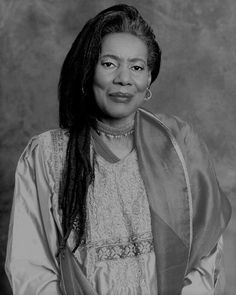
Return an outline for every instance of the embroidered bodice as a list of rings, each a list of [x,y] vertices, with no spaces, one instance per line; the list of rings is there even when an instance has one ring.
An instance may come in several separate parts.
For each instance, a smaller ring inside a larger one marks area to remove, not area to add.
[[[134,150],[123,159],[115,163],[111,163],[99,155],[95,154],[95,176],[94,183],[89,187],[87,201],[87,229],[86,245],[80,247],[76,250],[75,255],[79,262],[83,267],[85,273],[90,282],[98,293],[102,295],[111,294],[154,294],[154,289],[156,295],[156,282],[155,257],[153,245],[149,207],[144,185],[139,172],[136,150]],[[69,241],[72,248],[73,246],[73,233]]]

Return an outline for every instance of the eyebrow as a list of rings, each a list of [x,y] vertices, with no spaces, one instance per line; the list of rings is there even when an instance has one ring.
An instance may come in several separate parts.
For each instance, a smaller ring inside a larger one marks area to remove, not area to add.
[[[100,58],[100,59],[103,58],[110,58],[114,59],[118,61],[122,60],[121,58],[115,55],[109,54],[104,54],[106,55],[102,55]],[[129,58],[128,61],[131,62],[135,62],[140,61],[145,63],[146,65],[146,61],[142,58],[136,57],[138,58],[134,57],[136,58]]]

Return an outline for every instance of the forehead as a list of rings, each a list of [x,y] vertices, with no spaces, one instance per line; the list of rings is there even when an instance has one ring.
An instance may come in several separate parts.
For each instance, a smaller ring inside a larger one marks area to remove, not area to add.
[[[139,38],[131,34],[127,33],[112,33],[105,36],[102,41],[101,52],[101,56],[108,54],[114,55],[121,58],[141,58],[147,60],[148,51],[147,48],[146,44]]]

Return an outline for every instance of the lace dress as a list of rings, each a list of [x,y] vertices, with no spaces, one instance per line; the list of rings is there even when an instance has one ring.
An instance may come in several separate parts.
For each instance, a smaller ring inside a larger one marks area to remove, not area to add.
[[[103,295],[114,294],[140,294],[144,295],[157,294],[156,268],[155,255],[153,247],[153,239],[151,229],[151,224],[149,206],[143,182],[140,175],[139,171],[136,151],[134,150],[123,159],[115,162],[111,162],[95,152],[95,180],[88,190],[87,209],[86,243],[75,251],[75,255],[83,270],[86,276],[97,293]],[[74,235],[73,231],[69,239],[69,244],[73,249],[74,243]]]

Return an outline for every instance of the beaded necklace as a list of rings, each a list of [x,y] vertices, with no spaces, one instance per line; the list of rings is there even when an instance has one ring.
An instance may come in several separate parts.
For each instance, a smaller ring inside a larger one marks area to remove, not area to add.
[[[124,137],[126,137],[134,133],[134,120],[133,120],[127,124],[119,128],[117,127],[112,127],[102,122],[97,120],[97,129],[99,134],[102,134],[112,139],[118,139]]]

